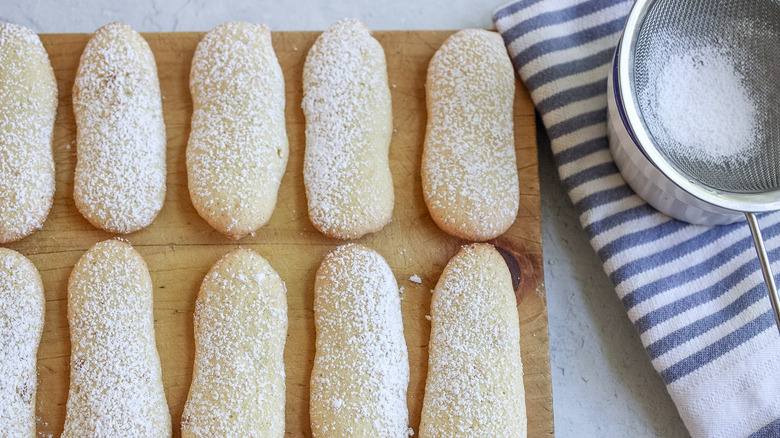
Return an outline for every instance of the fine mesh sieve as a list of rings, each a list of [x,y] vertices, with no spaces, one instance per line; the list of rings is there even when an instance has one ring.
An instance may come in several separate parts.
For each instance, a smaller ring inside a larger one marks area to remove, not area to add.
[[[780,330],[780,301],[754,213],[780,210],[780,55],[780,0],[638,0],[631,11],[618,49],[616,77],[621,86],[620,103],[634,140],[649,161],[680,188],[711,205],[745,213],[751,228],[778,326]],[[670,65],[677,66],[683,77],[669,76]]]

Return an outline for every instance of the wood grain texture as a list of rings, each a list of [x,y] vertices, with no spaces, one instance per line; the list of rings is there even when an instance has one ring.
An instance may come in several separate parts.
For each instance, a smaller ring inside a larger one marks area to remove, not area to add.
[[[179,421],[190,384],[194,352],[193,313],[199,285],[212,264],[237,245],[249,246],[268,260],[288,286],[289,330],[285,354],[287,377],[286,435],[309,436],[309,379],[314,354],[313,291],[315,273],[324,256],[342,242],[319,234],[308,220],[302,173],[304,122],[301,107],[302,66],[307,52],[318,32],[274,32],[273,43],[285,76],[287,105],[286,114],[290,151],[288,168],[281,185],[277,207],[270,221],[253,236],[234,242],[213,229],[194,211],[187,189],[185,157],[192,107],[188,84],[190,64],[196,46],[204,33],[144,33],[158,63],[168,141],[167,197],[161,213],[149,228],[125,236],[146,259],[155,288],[154,317],[166,394],[174,424],[174,436],[179,436]],[[429,313],[431,293],[445,265],[465,242],[447,235],[431,220],[423,200],[420,177],[420,164],[426,119],[424,86],[427,65],[434,52],[452,32],[442,31],[374,32],[387,56],[395,129],[389,153],[396,197],[392,222],[382,231],[356,240],[382,254],[392,268],[400,286],[404,287],[402,309],[411,370],[408,398],[411,426],[418,432],[427,367],[430,324],[425,317]],[[50,55],[58,82],[59,105],[54,135],[54,151],[57,185],[53,208],[42,230],[21,241],[6,246],[28,256],[41,272],[47,299],[44,332],[39,352],[38,431],[56,436],[62,432],[68,388],[70,343],[67,319],[67,279],[78,258],[95,243],[113,236],[90,225],[77,211],[72,198],[75,157],[75,125],[71,102],[71,91],[79,57],[90,36],[86,34],[52,34],[40,36]],[[525,89],[519,84],[515,106],[516,147],[521,197],[518,219],[504,235],[492,241],[507,259],[515,281],[519,313],[528,417],[529,437],[554,436],[546,303],[543,282],[538,177],[533,105]],[[422,285],[408,281],[414,274],[422,278]]]

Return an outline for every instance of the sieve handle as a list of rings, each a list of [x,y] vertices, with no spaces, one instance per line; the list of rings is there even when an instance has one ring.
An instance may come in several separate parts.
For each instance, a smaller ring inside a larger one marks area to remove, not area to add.
[[[777,290],[765,247],[757,219],[754,213],[746,212],[745,214],[747,218],[753,238],[757,254],[762,268],[764,279],[768,289],[770,301],[772,305],[777,326],[780,332],[780,295]]]

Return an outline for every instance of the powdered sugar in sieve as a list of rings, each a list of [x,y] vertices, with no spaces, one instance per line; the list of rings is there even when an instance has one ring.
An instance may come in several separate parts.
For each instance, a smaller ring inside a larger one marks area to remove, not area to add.
[[[733,64],[733,58],[722,48],[714,46],[686,49],[676,45],[669,44],[667,61],[653,66],[650,76],[655,77],[655,84],[643,89],[639,97],[645,106],[655,105],[657,110],[645,112],[645,120],[651,132],[666,137],[670,143],[669,148],[680,154],[688,154],[690,160],[711,161],[710,165],[717,165],[725,160],[743,162],[752,154],[757,134],[756,117],[756,105],[745,86],[743,77]]]

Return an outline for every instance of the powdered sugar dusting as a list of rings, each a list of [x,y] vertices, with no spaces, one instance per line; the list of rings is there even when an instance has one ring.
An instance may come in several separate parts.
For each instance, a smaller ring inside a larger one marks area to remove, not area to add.
[[[303,84],[304,93],[302,105],[306,121],[306,146],[304,160],[304,179],[310,217],[314,225],[324,233],[338,238],[357,238],[366,233],[378,231],[388,223],[392,215],[394,195],[388,156],[392,127],[392,111],[384,52],[365,25],[355,20],[343,19],[333,25],[319,37],[309,52],[305,62]]]
[[[0,248],[0,430],[4,436],[15,437],[34,436],[36,428],[35,405],[37,382],[37,352],[43,328],[44,308],[43,286],[38,272],[31,262],[20,254],[9,249]]]
[[[77,160],[74,183],[74,197],[80,212],[93,224],[112,232],[123,233],[133,232],[150,224],[162,207],[165,195],[166,171],[166,140],[159,84],[154,57],[146,41],[129,26],[119,23],[112,23],[96,31],[82,54],[74,85],[73,104],[77,130]]]
[[[316,351],[311,381],[311,407],[312,431],[314,436],[344,437],[359,436],[386,437],[405,437],[413,434],[408,424],[406,396],[410,373],[406,345],[404,338],[398,286],[390,268],[379,254],[363,246],[351,244],[339,247],[327,256],[317,272],[314,303],[316,338]]]
[[[203,281],[195,309],[195,328],[196,352],[192,384],[182,418],[182,430],[199,437],[232,436],[282,437],[285,430],[285,391],[284,348],[288,323],[285,285],[267,261],[251,250],[239,248],[227,254],[214,265]]]
[[[449,37],[430,61],[426,85],[428,117],[422,167],[422,175],[425,199],[432,216],[442,228],[461,237],[477,240],[487,240],[505,232],[514,221],[519,207],[519,189],[512,118],[515,86],[514,72],[501,37],[497,33],[468,28]]]
[[[152,284],[147,267],[140,255],[127,243],[112,239],[97,244],[84,254],[73,269],[68,286],[68,315],[71,338],[70,385],[63,438],[73,438],[87,436],[114,436],[135,437],[170,436],[171,426],[168,408],[163,389],[160,360],[156,348],[153,319]]]
[[[489,244],[478,244],[465,247],[448,264],[437,285],[431,307],[431,338],[429,346],[429,365],[423,407],[420,435],[428,437],[471,436],[526,437],[527,429],[520,345],[519,322],[510,274],[501,255]]]
[[[13,24],[0,24],[0,243],[11,242],[22,238],[41,228],[51,207],[55,188],[54,162],[52,152],[52,135],[57,105],[57,85],[48,56],[38,36],[29,29]]]
[[[240,238],[254,231],[268,221],[276,203],[278,189],[286,167],[289,152],[285,121],[285,90],[283,73],[272,47],[270,31],[264,26],[246,23],[231,22],[220,25],[208,33],[199,44],[193,59],[190,81],[193,103],[192,129],[187,150],[188,182],[193,203],[200,215],[218,230],[235,238]]]

